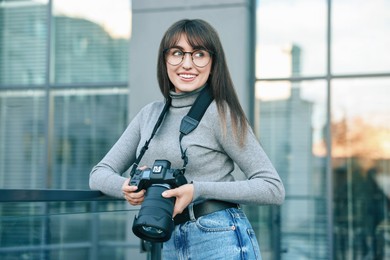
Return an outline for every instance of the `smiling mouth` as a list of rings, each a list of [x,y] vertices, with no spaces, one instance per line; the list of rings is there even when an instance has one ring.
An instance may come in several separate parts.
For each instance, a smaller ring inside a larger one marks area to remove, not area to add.
[[[185,79],[192,79],[196,77],[196,75],[192,74],[179,74],[179,76]]]

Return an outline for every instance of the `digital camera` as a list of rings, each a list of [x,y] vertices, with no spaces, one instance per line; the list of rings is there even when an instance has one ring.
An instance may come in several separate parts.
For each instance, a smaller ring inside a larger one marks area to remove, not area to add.
[[[129,185],[138,187],[137,191],[144,189],[146,189],[145,198],[141,206],[138,216],[135,216],[132,229],[135,235],[142,239],[153,242],[164,242],[170,239],[174,226],[174,222],[172,217],[175,200],[175,198],[164,198],[161,194],[166,190],[178,187],[187,183],[182,170],[170,168],[171,164],[168,160],[156,160],[152,168],[147,168],[143,170],[136,170],[130,181]]]

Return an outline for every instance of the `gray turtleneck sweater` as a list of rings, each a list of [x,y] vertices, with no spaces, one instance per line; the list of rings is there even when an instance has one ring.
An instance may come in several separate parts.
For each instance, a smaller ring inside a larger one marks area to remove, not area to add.
[[[213,101],[208,108],[196,129],[182,139],[182,148],[187,149],[188,163],[186,169],[185,176],[189,182],[193,181],[194,189],[193,201],[212,199],[228,201],[233,203],[259,205],[264,204],[275,204],[279,205],[283,202],[285,193],[283,185],[279,176],[253,133],[249,127],[245,144],[241,147],[233,135],[230,114],[226,115],[227,128],[224,132],[215,101]],[[126,179],[122,175],[131,167],[145,142],[150,136],[156,122],[164,106],[164,102],[153,102],[142,109],[131,122],[123,134],[106,155],[91,171],[89,184],[91,189],[99,190],[108,195],[119,198],[123,198],[121,188]],[[170,160],[172,169],[180,169],[183,165],[179,142],[179,131],[181,120],[188,112],[201,90],[189,93],[171,93],[172,104],[161,125],[157,131],[139,165],[151,167],[156,159]],[[232,174],[236,164],[246,176],[246,180],[235,180]]]

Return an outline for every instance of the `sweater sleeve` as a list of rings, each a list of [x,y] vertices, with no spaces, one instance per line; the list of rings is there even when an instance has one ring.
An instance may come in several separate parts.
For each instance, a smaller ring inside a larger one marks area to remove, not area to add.
[[[284,187],[278,174],[250,127],[248,129],[244,146],[240,146],[237,141],[233,136],[232,127],[228,119],[227,124],[226,134],[223,134],[222,127],[219,123],[214,127],[215,135],[223,150],[226,155],[231,158],[246,176],[246,180],[241,180],[221,182],[194,181],[195,194],[194,195],[194,200],[201,199],[217,199],[242,204],[260,205],[269,204],[279,205],[283,203],[285,195]]]
[[[99,190],[110,197],[123,198],[122,190],[121,189],[123,184],[127,178],[122,176],[131,166],[135,162],[137,149],[141,136],[140,137],[141,120],[146,109],[140,111],[127,127],[121,136],[100,162],[95,166],[92,169],[90,173],[89,185],[92,190]]]
[[[139,137],[137,132],[137,120],[133,120],[126,129],[122,135],[100,162],[95,166],[93,168],[90,174],[89,185],[92,190],[99,190],[107,195],[118,198],[124,197],[120,189],[127,178],[121,175],[131,166],[134,161]]]

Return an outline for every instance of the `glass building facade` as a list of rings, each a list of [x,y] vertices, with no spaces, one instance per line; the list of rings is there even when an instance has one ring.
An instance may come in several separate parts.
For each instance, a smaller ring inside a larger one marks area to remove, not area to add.
[[[244,207],[257,233],[264,259],[366,259],[390,259],[389,197],[390,193],[390,62],[390,2],[385,0],[362,1],[342,0],[279,0],[260,0],[256,6],[256,84],[254,89],[253,126],[264,148],[282,177],[286,190],[286,202],[281,206]],[[89,171],[115,142],[128,123],[129,73],[129,45],[131,30],[131,0],[2,0],[0,4],[0,189],[88,190]],[[139,254],[139,241],[129,230],[134,210],[121,201],[97,201],[0,203],[0,259],[146,259],[146,254]]]
[[[128,0],[105,1],[29,0],[0,0],[0,189],[88,190],[89,171],[100,160],[121,134],[128,122],[128,48],[131,29],[131,6]],[[0,259],[109,259],[123,259],[127,256],[139,252],[139,242],[130,236],[126,226],[130,216],[123,201],[110,201],[102,202],[66,202],[0,203]]]
[[[263,249],[268,248],[265,259],[386,259],[390,257],[389,237],[390,145],[390,50],[387,46],[390,42],[389,26],[390,22],[390,2],[378,0],[370,1],[310,1],[304,0],[282,1],[262,0],[257,3],[256,85],[255,128],[266,151],[270,156],[286,185],[286,201],[281,208],[261,209],[259,234],[267,230],[269,235],[263,236]]]

